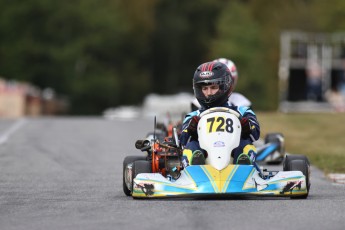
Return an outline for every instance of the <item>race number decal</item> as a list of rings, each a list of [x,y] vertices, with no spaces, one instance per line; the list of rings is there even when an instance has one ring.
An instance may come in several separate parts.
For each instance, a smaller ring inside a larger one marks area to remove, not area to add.
[[[217,117],[210,117],[212,118],[208,118],[207,121],[208,133],[217,132],[224,132],[233,133],[233,121],[231,118]]]

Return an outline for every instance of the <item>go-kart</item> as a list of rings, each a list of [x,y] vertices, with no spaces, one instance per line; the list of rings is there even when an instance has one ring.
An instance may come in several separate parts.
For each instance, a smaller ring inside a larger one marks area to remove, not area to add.
[[[287,155],[284,160],[283,171],[270,171],[261,169],[254,161],[253,165],[234,165],[231,155],[232,150],[240,144],[241,127],[239,119],[240,115],[235,111],[228,108],[219,107],[209,109],[200,114],[200,120],[198,126],[198,132],[200,147],[208,152],[208,156],[205,165],[191,165],[183,168],[181,162],[182,149],[179,145],[175,131],[173,137],[167,139],[161,143],[157,140],[150,141],[146,140],[140,140],[136,142],[136,147],[148,153],[147,156],[129,156],[124,159],[123,166],[123,189],[125,194],[134,198],[156,198],[179,197],[218,197],[251,196],[282,196],[303,199],[308,197],[310,186],[310,165],[308,159],[302,155]]]
[[[285,154],[287,154],[285,151],[285,142],[284,137],[282,133],[267,133],[263,141],[261,139],[254,143],[257,149],[256,162],[264,162],[267,164],[279,164],[283,162]]]

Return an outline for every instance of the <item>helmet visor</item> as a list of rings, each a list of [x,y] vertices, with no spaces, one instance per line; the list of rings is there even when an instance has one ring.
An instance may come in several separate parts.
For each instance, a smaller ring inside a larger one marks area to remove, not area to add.
[[[201,90],[203,86],[214,85],[218,85],[220,90],[225,91],[231,87],[231,85],[232,79],[229,77],[227,77],[225,78],[209,79],[205,79],[193,80],[194,91],[196,87],[197,88]]]

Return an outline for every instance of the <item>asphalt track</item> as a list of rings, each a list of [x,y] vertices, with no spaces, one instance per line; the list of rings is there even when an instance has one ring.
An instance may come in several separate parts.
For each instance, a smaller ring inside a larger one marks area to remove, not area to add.
[[[142,154],[134,148],[134,141],[144,136],[154,126],[150,120],[105,120],[99,117],[85,117],[69,118],[43,118],[19,120],[0,120],[0,192],[0,230],[21,229],[29,230],[94,229],[242,229],[345,229],[345,185],[336,185],[326,179],[322,172],[313,167],[311,179],[312,186],[308,200],[292,200],[287,198],[215,199],[208,200],[190,199],[133,200],[122,193],[122,161],[125,156]]]

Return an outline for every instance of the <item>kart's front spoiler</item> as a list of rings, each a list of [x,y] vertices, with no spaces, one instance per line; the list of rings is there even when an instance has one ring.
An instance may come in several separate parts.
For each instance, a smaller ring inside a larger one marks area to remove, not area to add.
[[[278,172],[275,176],[265,180],[260,177],[256,169],[250,165],[230,165],[224,169],[219,171],[209,165],[198,165],[188,167],[181,172],[181,176],[176,181],[172,182],[167,179],[158,173],[149,173],[139,174],[134,180],[132,196],[136,198],[190,197],[201,197],[208,196],[212,197],[239,196],[302,196],[307,194],[306,181],[305,176],[299,171],[288,171]]]

